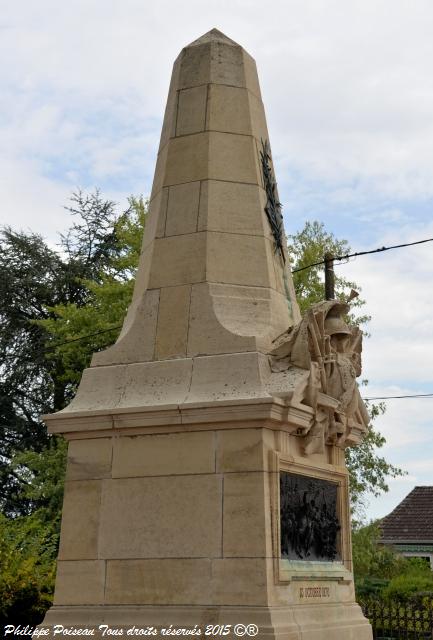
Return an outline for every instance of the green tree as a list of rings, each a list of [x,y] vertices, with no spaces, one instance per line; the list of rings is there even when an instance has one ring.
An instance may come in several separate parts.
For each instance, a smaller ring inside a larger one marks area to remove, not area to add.
[[[0,623],[37,624],[52,600],[60,524],[66,452],[66,441],[47,434],[39,415],[62,409],[73,396],[83,368],[87,365],[93,352],[114,341],[130,300],[139,253],[146,209],[142,198],[131,198],[126,212],[117,215],[114,203],[102,199],[97,191],[89,195],[79,192],[72,196],[72,204],[68,209],[75,218],[71,228],[61,239],[61,252],[52,251],[40,236],[3,229],[0,238],[0,329],[0,429],[3,437],[0,444],[0,502],[3,513],[0,517]]]
[[[317,221],[307,221],[301,231],[291,236],[288,249],[292,268],[295,272],[293,276],[295,290],[302,313],[313,304],[324,300],[324,271],[323,264],[319,264],[327,253],[337,256],[351,254],[351,248],[346,240],[338,240],[333,234],[326,231],[323,224]],[[373,420],[385,412],[385,403],[375,404],[367,403],[371,420],[368,432],[361,445],[346,449],[346,462],[349,472],[352,506],[358,516],[362,516],[366,497],[370,494],[376,496],[388,490],[387,479],[405,474],[401,469],[388,462],[376,452],[385,444],[385,438],[373,427]],[[348,302],[352,289],[360,293],[361,287],[339,275],[338,270],[335,279],[335,297]],[[351,303],[351,310],[348,320],[364,329],[370,318],[367,314],[359,314],[365,302],[361,297],[356,297]],[[305,269],[309,265],[316,265]]]
[[[302,230],[291,236],[288,248],[292,269],[297,272],[293,274],[295,290],[301,313],[305,312],[311,305],[324,299],[324,271],[323,264],[315,264],[322,262],[326,253],[336,256],[351,254],[351,248],[346,240],[339,240],[331,233],[325,230],[324,224],[317,221],[307,221]],[[337,298],[348,302],[352,288],[360,293],[361,287],[355,283],[348,280],[341,276],[337,270],[335,277],[335,293]],[[367,315],[356,315],[356,312],[366,303],[363,299],[358,297],[351,301],[351,322],[358,325],[365,325],[371,318]]]
[[[397,554],[390,547],[380,544],[380,520],[364,525],[356,525],[352,533],[354,574],[357,597],[362,601],[373,598],[389,600],[392,602],[408,600],[415,595],[427,592],[433,593],[433,575],[430,568],[429,563],[420,558],[407,558]]]
[[[82,286],[86,293],[85,303],[72,301],[49,307],[49,316],[38,323],[50,336],[53,351],[62,363],[62,371],[61,380],[68,389],[71,395],[74,394],[84,368],[89,364],[93,352],[97,351],[114,342],[119,332],[132,296],[135,279],[135,273],[139,259],[147,205],[143,198],[129,197],[129,208],[113,222],[112,236],[116,238],[116,250],[98,272],[91,277],[86,277],[80,280]]]
[[[9,624],[33,625],[41,622],[46,609],[50,606],[53,594],[58,540],[58,532],[45,522],[41,522],[37,513],[27,516],[23,516],[10,520],[0,513],[0,625]]]
[[[30,451],[40,454],[48,447],[49,439],[40,418],[42,414],[59,410],[66,406],[74,394],[77,378],[85,362],[85,358],[75,363],[74,376],[68,361],[55,345],[62,337],[50,333],[50,320],[54,320],[57,308],[85,309],[93,296],[92,287],[102,285],[105,277],[112,272],[114,263],[123,259],[125,240],[121,234],[128,234],[128,220],[132,213],[131,205],[123,215],[117,215],[113,202],[103,200],[98,191],[89,195],[79,192],[73,195],[68,209],[75,218],[71,228],[62,238],[59,252],[53,251],[39,235],[13,231],[5,227],[0,233],[0,497],[1,510],[7,515],[16,516],[28,514],[38,506],[30,492],[22,490],[28,485],[28,479],[11,460],[17,454]],[[80,343],[80,349],[90,351],[99,347],[98,340],[88,344]],[[120,218],[124,220],[122,231],[117,231],[116,224]]]

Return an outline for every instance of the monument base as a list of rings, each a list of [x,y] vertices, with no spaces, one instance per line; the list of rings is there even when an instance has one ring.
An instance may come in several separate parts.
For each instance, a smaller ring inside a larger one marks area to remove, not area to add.
[[[50,629],[52,637],[62,637],[53,633],[56,625],[61,625],[65,628],[86,629],[94,630],[93,638],[122,637],[147,637],[164,638],[174,635],[196,637],[223,637],[234,638],[239,637],[277,640],[371,640],[372,636],[371,628],[357,604],[320,604],[277,607],[177,606],[139,606],[85,607],[53,606],[47,614],[43,626]],[[190,633],[175,633],[179,630],[190,630]]]
[[[276,428],[252,427],[221,423],[219,430],[214,421],[217,415],[206,410],[213,422],[206,430],[202,419],[173,433],[173,425],[154,427],[159,433],[149,433],[149,426],[113,435],[103,432],[99,438],[94,431],[70,442],[62,531],[54,606],[48,612],[42,626],[50,627],[55,638],[54,625],[77,629],[92,628],[94,638],[181,635],[209,637],[253,637],[286,640],[371,640],[371,627],[356,603],[351,568],[349,511],[344,451],[330,445],[322,454],[302,455],[302,438]],[[337,512],[341,526],[338,536],[338,553],[334,559],[313,559],[313,549],[301,560],[282,554],[281,506],[280,492],[285,490],[280,479],[286,478],[298,487],[293,496],[299,496],[314,508],[304,483],[312,483],[316,506],[323,508],[320,495],[333,486],[333,500],[327,506]],[[187,630],[191,633],[162,633],[162,629]],[[255,404],[249,408],[261,414],[266,410]],[[237,416],[233,406],[229,417]]]

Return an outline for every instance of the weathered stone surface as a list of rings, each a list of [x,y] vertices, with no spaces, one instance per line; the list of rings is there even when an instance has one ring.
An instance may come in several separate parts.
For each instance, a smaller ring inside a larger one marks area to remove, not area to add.
[[[212,573],[214,577],[215,586],[214,603],[222,605],[235,605],[254,606],[265,605],[267,602],[267,588],[266,567],[264,559],[246,558],[226,558],[222,559],[217,559],[212,562]]]
[[[224,477],[224,502],[223,525],[223,557],[228,558],[266,558],[266,540],[267,536],[266,519],[269,511],[265,502],[265,484],[268,480],[267,474],[256,472],[247,472],[243,473],[226,473]]]
[[[176,559],[172,558],[161,561],[153,559],[141,560],[112,560],[107,562],[107,574],[105,598],[105,602],[109,604],[172,605],[209,604],[211,600],[212,561],[208,559]]]
[[[160,190],[153,200],[149,204],[148,213],[146,217],[146,223],[143,237],[142,252],[154,241],[155,237],[163,237],[165,233],[168,197],[169,188],[165,188]]]
[[[205,84],[200,86],[183,90],[179,92],[176,131],[176,136],[186,135],[203,131],[205,127],[207,95],[207,85]]]
[[[241,399],[260,397],[262,393],[261,360],[266,358],[256,353],[239,353],[235,354],[195,357],[191,385],[187,400],[191,402],[210,401],[223,401],[236,398]]]
[[[248,93],[247,89],[224,85],[211,84],[209,87],[209,95],[207,111],[207,129],[211,131],[215,131],[248,135],[252,135],[250,109]]]
[[[116,344],[104,351],[95,353],[92,359],[92,365],[96,366],[142,362],[154,360],[155,340],[158,315],[160,293],[159,289],[145,291],[143,298],[132,303],[130,309],[130,317],[126,319],[121,333]]]
[[[239,429],[234,428],[227,430],[218,432],[217,445],[216,468],[217,472],[259,472],[269,470],[269,452],[274,450],[275,446],[275,442],[273,432],[263,428]]]
[[[221,556],[222,498],[222,478],[216,475],[197,474],[193,476],[167,476],[114,479],[105,485],[102,497],[100,522],[99,557],[108,559],[125,558],[209,558]]]
[[[186,357],[189,322],[191,291],[191,285],[183,285],[181,286],[161,288],[159,307],[155,353],[156,360],[162,360],[181,357]]]
[[[155,239],[155,247],[149,285],[153,289],[164,287],[201,282],[206,279],[206,267],[204,259],[206,254],[206,238],[204,233],[195,233],[179,236]]]
[[[94,438],[96,439],[77,440],[73,440],[69,443],[66,478],[67,481],[76,480],[89,480],[94,479],[107,478],[111,476],[112,451],[113,444],[111,438]]]
[[[208,170],[206,178],[219,180],[253,184],[260,184],[260,173],[255,141],[253,137],[229,133],[212,132],[203,135],[209,135],[209,147]]]
[[[194,233],[197,229],[200,194],[200,182],[189,182],[187,183],[169,187],[169,194],[165,235],[169,236]]]
[[[57,571],[54,601],[55,605],[97,605],[104,603],[105,565],[104,561],[95,560],[85,561],[87,560],[64,561],[59,560],[57,564]]]
[[[264,211],[265,199],[259,186],[236,182],[207,180],[202,183],[198,224],[198,231],[216,231],[237,234],[244,234],[263,237],[271,237],[271,231]]]
[[[214,431],[204,432],[178,433],[162,435],[137,436],[116,438],[114,442],[112,472],[114,478],[174,475],[209,474],[215,473],[215,435]]]
[[[65,490],[62,517],[62,527],[59,554],[59,560],[75,560],[98,559],[98,541],[102,480],[83,480],[81,481],[69,481],[65,483]]]
[[[210,133],[205,132],[203,133],[197,133],[191,136],[185,136],[171,139],[167,149],[167,158],[166,165],[161,172],[161,182],[163,186],[169,186],[208,179],[209,143]],[[158,164],[156,171],[159,169]]]
[[[244,234],[224,234],[217,232],[208,233],[207,244],[207,276],[209,281],[217,283],[245,285],[261,287],[270,286],[275,289],[275,274],[271,261],[271,249],[266,247],[266,239],[259,236],[248,236]]]

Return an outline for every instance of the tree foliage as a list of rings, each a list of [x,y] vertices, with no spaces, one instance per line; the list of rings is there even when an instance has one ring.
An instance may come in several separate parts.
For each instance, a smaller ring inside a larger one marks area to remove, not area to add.
[[[62,361],[62,370],[61,379],[72,395],[75,391],[84,368],[89,364],[92,353],[114,342],[118,334],[133,293],[135,273],[139,258],[146,211],[146,205],[142,198],[130,197],[128,209],[113,221],[111,231],[107,229],[107,235],[114,239],[116,250],[108,256],[104,253],[104,263],[97,272],[80,280],[82,286],[85,291],[85,301],[69,301],[50,307],[50,316],[39,323],[51,337],[55,354]],[[77,223],[81,243],[86,237],[84,231]],[[67,237],[71,247],[71,233]],[[83,246],[79,250],[83,252]]]
[[[433,593],[433,574],[430,568],[429,563],[420,558],[407,558],[399,555],[390,548],[380,543],[380,522],[376,521],[363,526],[355,526],[352,533],[354,574],[357,597],[361,600],[366,600],[372,598],[389,600],[393,602],[408,600],[413,596],[427,591]]]
[[[35,624],[40,621],[52,598],[60,524],[66,452],[66,442],[61,438],[47,435],[40,415],[62,409],[72,398],[83,369],[88,363],[93,352],[114,341],[131,297],[144,222],[145,204],[141,198],[130,198],[128,210],[118,215],[113,202],[103,200],[98,191],[89,195],[79,192],[72,196],[69,209],[74,221],[67,234],[61,237],[60,251],[51,250],[40,236],[4,229],[0,233],[0,363],[0,503],[3,513],[0,520],[0,622]]]

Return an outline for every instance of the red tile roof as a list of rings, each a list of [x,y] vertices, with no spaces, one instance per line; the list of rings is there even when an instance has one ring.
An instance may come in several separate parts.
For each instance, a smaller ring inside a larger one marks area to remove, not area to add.
[[[394,510],[381,521],[381,536],[382,542],[408,543],[425,542],[433,542],[433,486],[419,486],[414,488]]]

